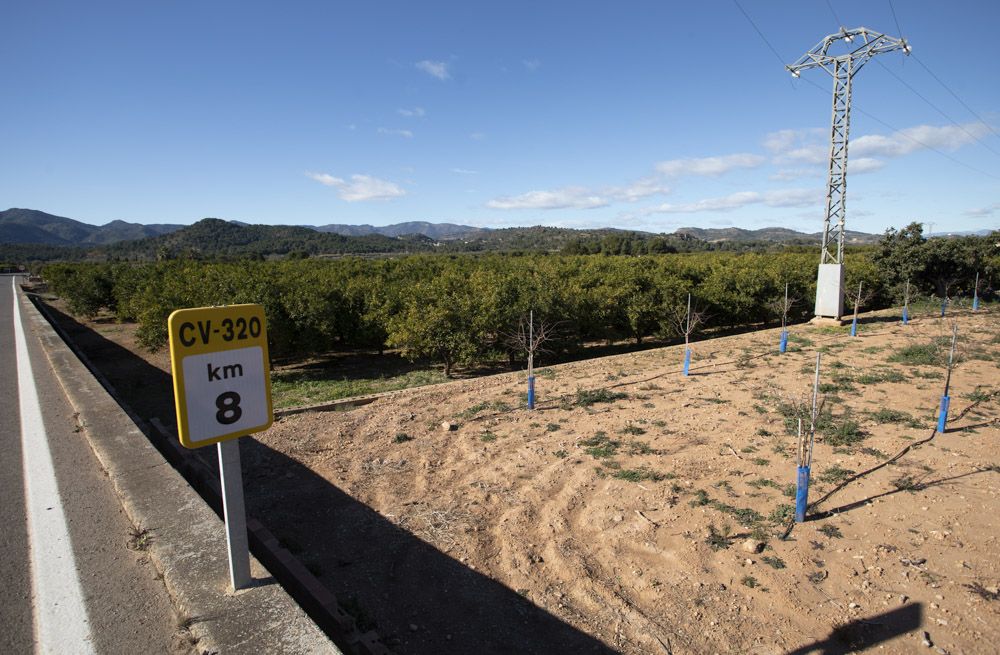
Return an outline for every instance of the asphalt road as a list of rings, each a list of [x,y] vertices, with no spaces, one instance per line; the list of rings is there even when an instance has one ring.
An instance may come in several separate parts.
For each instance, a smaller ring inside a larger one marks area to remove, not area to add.
[[[68,653],[193,652],[181,629],[164,585],[134,537],[137,530],[126,517],[107,477],[94,455],[28,321],[22,321],[23,335],[19,343],[15,328],[14,292],[11,275],[0,275],[0,484],[0,619],[0,653]],[[27,352],[33,376],[27,378],[23,352]],[[40,421],[32,417],[31,406],[41,407]],[[46,472],[54,474],[54,485],[46,486]]]

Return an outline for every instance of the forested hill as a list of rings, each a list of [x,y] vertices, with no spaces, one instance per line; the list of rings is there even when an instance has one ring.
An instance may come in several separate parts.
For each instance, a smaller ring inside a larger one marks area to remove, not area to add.
[[[11,244],[41,244],[53,246],[75,246],[87,244],[99,245],[125,240],[139,239],[168,233],[182,228],[184,226],[167,224],[141,224],[115,220],[101,226],[94,225],[32,209],[11,208],[0,212],[0,243]]]
[[[105,255],[112,258],[129,259],[141,259],[186,257],[201,258],[280,255],[355,254],[421,252],[429,250],[434,243],[429,238],[417,235],[396,238],[375,234],[353,237],[330,233],[321,233],[307,227],[285,226],[249,225],[212,218],[207,218],[173,233],[140,240],[113,244],[103,249]]]
[[[773,227],[754,230],[747,230],[733,227],[729,228],[706,228],[684,227],[676,230],[675,235],[686,234],[704,241],[715,242],[725,241],[734,242],[760,242],[797,243],[806,244],[820,241],[822,237],[822,232],[808,234],[785,228]],[[867,244],[876,243],[881,235],[845,230],[844,234],[846,243],[855,244]]]
[[[365,226],[356,226],[358,234],[342,234],[349,230],[323,231],[337,226],[316,227],[279,225],[258,225],[207,218],[187,227],[172,225],[138,225],[117,220],[100,227],[34,210],[12,209],[0,213],[0,261],[26,263],[43,261],[190,259],[332,256],[351,255],[396,255],[418,253],[537,252],[575,254],[635,255],[709,251],[779,251],[800,246],[816,246],[821,237],[780,228],[767,228],[762,230],[682,228],[669,235],[609,228],[586,230],[540,226],[488,229],[449,224],[403,223],[369,232]],[[857,233],[848,233],[848,244],[873,243],[878,237]]]

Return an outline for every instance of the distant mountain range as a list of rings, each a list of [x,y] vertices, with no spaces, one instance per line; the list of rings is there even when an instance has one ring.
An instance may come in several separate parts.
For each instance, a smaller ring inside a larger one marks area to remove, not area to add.
[[[166,234],[183,228],[183,225],[154,224],[146,225],[116,220],[101,226],[97,226],[31,209],[13,208],[0,212],[0,243],[22,244],[27,243],[62,246],[100,245],[139,239]]]
[[[94,246],[159,237],[195,227],[176,224],[140,224],[116,220],[101,226],[97,226],[31,209],[13,208],[0,212],[0,243],[15,244],[41,244],[55,246]],[[248,234],[255,234],[268,227],[275,228],[266,232],[288,236],[294,234],[297,241],[306,238],[310,231],[349,237],[365,237],[380,236],[395,239],[407,236],[420,235],[432,241],[473,240],[479,239],[509,241],[525,228],[492,229],[450,223],[406,222],[383,226],[335,224],[316,226],[262,226],[227,220],[230,224],[246,228]],[[821,233],[804,233],[785,228],[768,228],[758,229],[681,227],[669,236],[686,236],[708,242],[738,242],[807,243],[819,241]],[[575,230],[559,228],[543,228],[549,232],[559,232],[563,237],[602,235],[623,231],[611,229],[597,230]],[[881,236],[848,230],[845,234],[847,242],[853,244],[874,243]],[[656,235],[646,232],[631,232],[631,234],[651,237]]]
[[[468,238],[473,238],[493,231],[489,229],[449,223],[405,222],[386,226],[332,224],[314,227],[318,232],[334,233],[346,236],[362,236],[376,234],[392,237],[419,234],[435,240],[444,240]]]
[[[673,234],[687,234],[696,238],[709,242],[730,241],[735,242],[762,241],[782,243],[787,242],[806,242],[821,241],[823,232],[809,233],[804,233],[789,229],[776,227],[753,230],[747,230],[739,228],[705,228],[683,227],[676,230]],[[845,243],[854,244],[864,244],[877,242],[881,235],[845,230]]]

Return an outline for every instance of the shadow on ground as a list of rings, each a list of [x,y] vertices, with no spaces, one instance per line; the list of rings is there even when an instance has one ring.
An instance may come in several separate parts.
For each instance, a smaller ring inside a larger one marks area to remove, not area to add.
[[[913,603],[882,614],[852,621],[833,630],[825,640],[811,643],[791,651],[786,655],[806,655],[810,654],[831,655],[844,655],[865,650],[919,628],[922,620],[923,612],[921,603]],[[915,642],[911,648],[916,651],[917,647]]]
[[[376,629],[386,645],[400,653],[615,653],[604,642],[584,633],[509,588],[468,567],[405,530],[291,458],[248,437],[240,442],[248,516],[257,518],[337,596],[340,606],[357,619],[360,629]],[[175,434],[171,376],[49,305],[50,314],[114,388],[123,402],[139,417],[148,420],[156,416]],[[215,469],[215,448],[203,448],[188,454],[203,459]]]

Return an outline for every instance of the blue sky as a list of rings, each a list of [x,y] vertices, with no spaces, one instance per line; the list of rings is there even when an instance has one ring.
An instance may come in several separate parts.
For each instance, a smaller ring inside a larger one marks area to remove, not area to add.
[[[780,58],[767,46],[732,0],[697,2],[126,2],[58,2],[15,0],[0,7],[5,36],[0,42],[0,207],[29,207],[98,224],[118,219],[144,223],[190,223],[207,216],[269,224],[388,223],[420,220],[489,226],[617,227],[670,232],[678,226],[822,229],[832,79],[818,68],[793,81],[784,68],[842,24],[898,35],[889,1],[740,1]],[[894,2],[896,18],[915,55],[881,54],[855,77],[848,186],[848,229],[877,232],[915,220],[933,224],[933,232],[1000,227],[1000,80],[994,43],[1000,4],[992,1]]]

